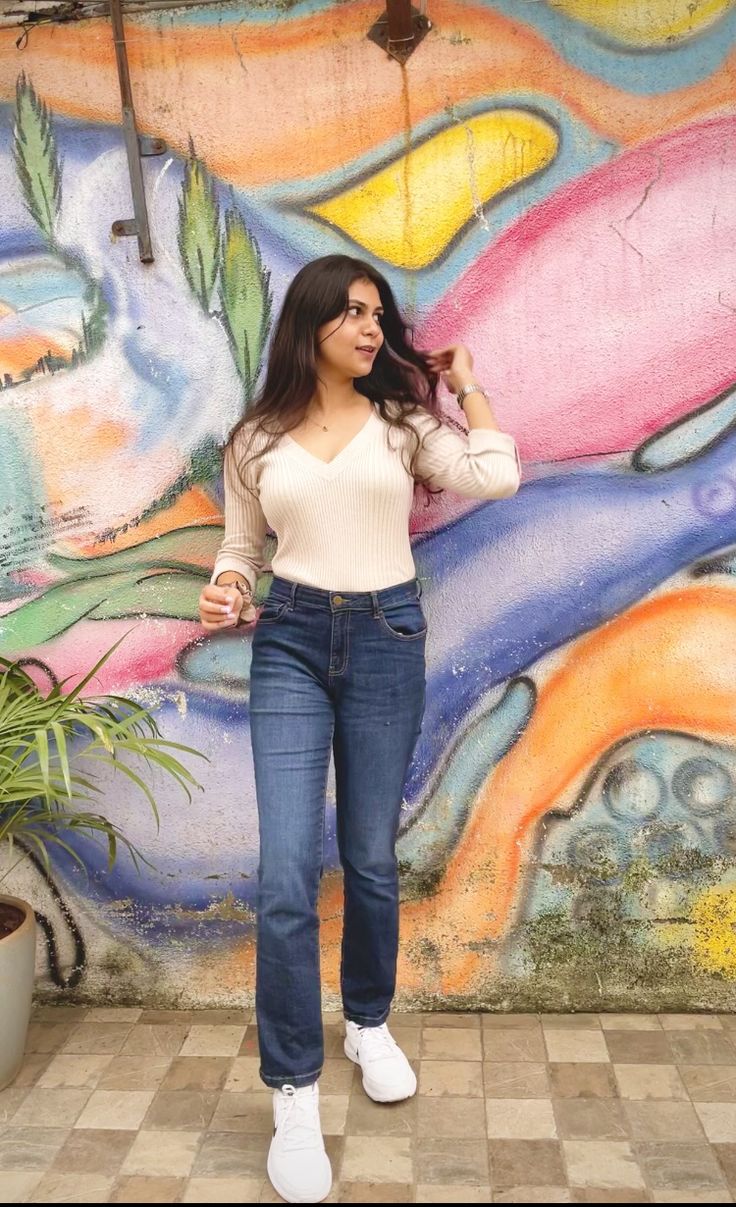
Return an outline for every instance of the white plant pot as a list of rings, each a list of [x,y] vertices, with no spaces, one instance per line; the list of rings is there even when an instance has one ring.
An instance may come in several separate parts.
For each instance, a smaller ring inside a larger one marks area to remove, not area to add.
[[[22,1064],[30,1015],[34,982],[36,941],[36,920],[31,906],[21,899],[0,894],[0,900],[16,907],[24,913],[25,919],[17,930],[0,940],[0,1091],[14,1080]]]

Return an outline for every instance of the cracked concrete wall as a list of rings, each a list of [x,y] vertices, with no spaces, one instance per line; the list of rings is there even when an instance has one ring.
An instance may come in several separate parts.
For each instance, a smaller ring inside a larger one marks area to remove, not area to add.
[[[473,4],[430,1],[431,32],[402,68],[367,39],[376,5],[309,0],[302,3],[235,3],[134,16],[125,25],[139,130],[166,143],[143,167],[156,261],[141,265],[135,239],[111,236],[112,222],[133,215],[109,22],[94,20],[0,32],[0,425],[3,594],[0,598],[0,653],[28,657],[49,681],[81,672],[125,633],[96,688],[129,693],[153,708],[165,735],[207,752],[202,791],[190,803],[156,781],[161,831],[136,793],[110,782],[105,807],[151,862],[136,871],[123,856],[109,874],[98,851],[75,837],[90,876],[58,854],[50,881],[28,864],[5,881],[50,916],[60,954],[56,965],[39,946],[39,992],[58,999],[203,1005],[250,1001],[253,987],[253,913],[258,840],[248,737],[249,636],[203,637],[195,603],[222,534],[218,447],[252,393],[265,345],[257,316],[306,260],[332,250],[357,251],[383,268],[424,345],[467,341],[502,425],[518,438],[526,473],[517,498],[478,506],[447,494],[417,501],[411,521],[429,625],[427,716],[407,787],[398,853],[403,895],[399,1005],[447,1008],[694,1008],[733,1005],[736,819],[736,435],[736,214],[736,5],[730,0],[481,0]],[[321,904],[325,1001],[337,1004],[341,891],[330,780]],[[75,989],[64,988],[76,962],[83,972]]]

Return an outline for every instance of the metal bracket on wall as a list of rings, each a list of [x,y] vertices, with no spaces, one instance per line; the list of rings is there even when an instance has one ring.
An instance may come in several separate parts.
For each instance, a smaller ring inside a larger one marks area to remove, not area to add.
[[[410,0],[387,0],[385,11],[368,32],[367,37],[385,50],[388,55],[403,65],[432,27],[432,23],[424,12],[413,7]]]
[[[162,154],[167,148],[163,139],[138,135],[133,103],[121,9],[121,0],[110,0],[110,12],[118,73],[122,108],[122,124],[128,162],[134,213],[134,218],[115,220],[112,225],[112,233],[117,236],[137,236],[140,260],[145,263],[153,262],[154,257],[152,249],[141,161],[141,157]]]

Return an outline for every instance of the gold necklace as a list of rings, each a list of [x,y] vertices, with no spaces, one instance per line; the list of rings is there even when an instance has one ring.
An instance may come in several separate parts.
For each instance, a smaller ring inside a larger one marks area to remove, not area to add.
[[[327,426],[319,423],[311,418],[307,413],[305,417],[308,421],[325,432],[328,432],[329,430]]]

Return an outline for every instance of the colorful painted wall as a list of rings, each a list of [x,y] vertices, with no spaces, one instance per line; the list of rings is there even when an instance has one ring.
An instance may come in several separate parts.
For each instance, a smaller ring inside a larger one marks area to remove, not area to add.
[[[736,2],[732,0],[428,0],[433,29],[403,68],[366,38],[381,3],[277,0],[152,13],[126,22],[133,91],[141,132],[165,140],[164,153],[143,160],[156,262],[141,265],[135,239],[111,236],[112,222],[133,216],[110,26],[102,20],[3,30],[0,45],[0,382],[0,650],[30,658],[49,681],[78,673],[127,633],[98,683],[153,705],[165,734],[208,753],[203,790],[190,802],[161,785],[159,834],[142,799],[111,783],[107,808],[152,863],[137,872],[124,856],[108,876],[102,854],[77,843],[93,869],[87,878],[60,856],[50,885],[29,865],[4,882],[44,907],[59,951],[58,963],[39,961],[40,986],[59,998],[233,1005],[252,992],[257,827],[248,738],[249,633],[204,636],[195,607],[222,533],[217,451],[255,384],[271,317],[293,272],[314,255],[343,250],[368,256],[385,270],[425,344],[466,340],[504,426],[518,437],[526,472],[517,498],[475,506],[446,496],[416,503],[415,552],[430,621],[428,714],[408,785],[399,851],[404,886],[400,1005],[635,1008],[734,1005],[736,963]],[[337,991],[341,893],[330,799],[322,905],[325,990]]]

